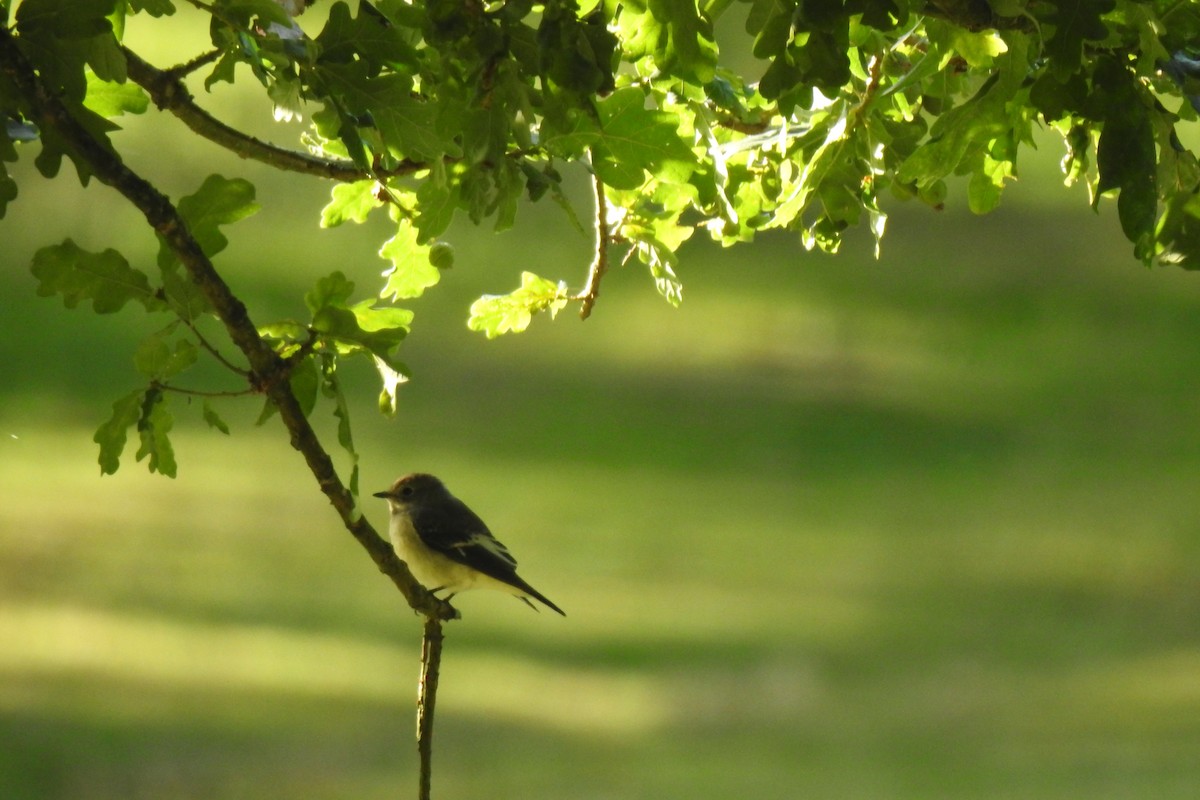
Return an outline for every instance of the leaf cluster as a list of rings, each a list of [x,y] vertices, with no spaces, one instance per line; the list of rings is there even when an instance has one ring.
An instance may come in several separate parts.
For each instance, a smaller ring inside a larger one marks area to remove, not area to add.
[[[467,324],[491,337],[524,329],[535,315],[581,301],[589,313],[607,265],[640,263],[668,302],[682,301],[680,247],[698,233],[726,246],[745,245],[766,229],[792,230],[804,247],[837,252],[847,229],[864,224],[881,244],[889,200],[914,200],[939,209],[961,190],[970,209],[983,214],[997,207],[1038,127],[1062,134],[1064,181],[1086,183],[1094,205],[1111,196],[1135,257],[1145,263],[1200,267],[1200,165],[1183,132],[1200,114],[1200,6],[1176,0],[995,0],[987,4],[954,0],[624,0],[618,3],[589,0],[339,0],[321,5],[322,17],[293,18],[294,4],[263,0],[185,0],[207,15],[213,49],[165,71],[144,64],[123,38],[128,14],[173,15],[180,0],[0,0],[0,25],[43,84],[101,148],[113,151],[119,116],[147,110],[149,96],[200,132],[250,158],[339,179],[319,220],[327,228],[385,213],[393,230],[378,250],[387,267],[377,296],[388,302],[418,297],[455,261],[453,247],[442,239],[457,215],[504,230],[525,203],[550,198],[582,229],[584,217],[568,201],[563,181],[585,172],[597,187],[596,252],[585,292],[526,270],[516,290],[476,301]],[[149,388],[120,402],[102,437],[102,463],[113,467],[130,426],[146,432],[139,453],[164,472],[174,461],[154,435],[169,429],[166,400],[184,369],[207,352],[255,385],[248,369],[231,364],[203,338],[200,325],[214,313],[164,240],[155,270],[138,270],[113,249],[89,254],[69,240],[39,252],[32,267],[42,293],[107,314],[133,302],[173,320],[138,352]],[[407,371],[396,354],[413,320],[409,311],[353,297],[352,278],[335,272],[304,297],[311,317],[258,326],[284,364],[306,411],[323,392],[344,412],[336,368],[346,355],[369,358],[382,377],[381,409],[392,412]],[[52,178],[66,157],[86,185],[89,163],[60,137],[55,119],[41,119],[15,72],[0,72],[0,215],[18,190],[3,165],[36,144],[38,170]],[[178,79],[199,71],[213,94],[232,81],[256,80],[278,118],[307,117],[302,154],[232,133],[201,111]],[[254,211],[253,186],[215,175],[178,207],[200,249],[211,258],[227,245],[223,228]],[[718,21],[740,5],[742,39],[718,42]],[[724,50],[748,52],[755,66],[743,73],[730,70]],[[343,444],[353,453],[347,422]]]

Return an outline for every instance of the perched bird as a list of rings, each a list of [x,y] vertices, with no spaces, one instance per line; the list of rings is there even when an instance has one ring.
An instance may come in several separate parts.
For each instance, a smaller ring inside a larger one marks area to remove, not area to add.
[[[408,566],[414,577],[432,592],[448,591],[447,599],[461,591],[474,588],[492,588],[514,595],[532,607],[532,597],[565,617],[565,612],[516,574],[517,561],[474,512],[450,493],[439,479],[429,474],[415,473],[399,478],[388,491],[376,492],[374,496],[387,500],[390,508],[389,536],[397,554]]]

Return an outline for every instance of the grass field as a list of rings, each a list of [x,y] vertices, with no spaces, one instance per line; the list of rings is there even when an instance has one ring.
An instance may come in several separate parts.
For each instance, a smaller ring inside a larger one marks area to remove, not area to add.
[[[365,370],[355,418],[366,491],[414,468],[438,472],[521,558],[524,575],[569,612],[565,620],[490,594],[461,596],[463,619],[448,629],[435,755],[435,793],[441,798],[939,798],[1037,800],[1194,797],[1200,779],[1200,387],[1200,287],[1194,274],[1145,270],[1132,261],[1110,208],[1097,220],[1077,195],[1059,198],[1049,177],[1020,184],[1001,212],[985,219],[899,207],[879,264],[860,240],[836,260],[807,254],[783,237],[740,251],[687,248],[684,307],[671,311],[637,270],[612,273],[592,320],[538,320],[526,336],[488,343],[462,326],[471,296],[510,288],[522,268],[554,276],[581,273],[588,243],[538,218],[500,238],[461,232],[458,263],[440,290],[415,303],[419,324],[405,351],[415,374],[396,421],[378,420]],[[276,423],[253,429],[256,408],[223,407],[236,435],[210,433],[177,401],[179,480],[148,476],[130,457],[117,477],[99,479],[90,432],[134,382],[129,349],[150,327],[131,311],[104,320],[37,297],[26,267],[31,250],[72,230],[82,246],[152,253],[129,214],[72,191],[67,178],[30,184],[2,224],[0,346],[7,373],[0,400],[0,798],[376,798],[409,796],[416,783],[412,717],[420,626],[327,508]],[[371,287],[378,241],[359,228],[311,235],[324,186],[262,186],[263,214],[233,228],[227,268],[236,287],[253,289],[255,319],[300,312],[298,284],[340,267]],[[147,168],[178,153],[168,142],[141,150]],[[188,162],[164,179],[181,188],[199,183]],[[382,526],[383,504],[366,510]]]

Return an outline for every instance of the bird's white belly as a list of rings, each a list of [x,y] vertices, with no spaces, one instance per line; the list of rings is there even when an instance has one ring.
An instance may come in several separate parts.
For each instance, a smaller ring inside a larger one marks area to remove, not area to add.
[[[415,578],[429,590],[443,590],[454,593],[486,585],[490,587],[513,593],[512,588],[431,549],[421,541],[409,519],[394,515],[389,526],[389,536],[397,556],[405,562]]]

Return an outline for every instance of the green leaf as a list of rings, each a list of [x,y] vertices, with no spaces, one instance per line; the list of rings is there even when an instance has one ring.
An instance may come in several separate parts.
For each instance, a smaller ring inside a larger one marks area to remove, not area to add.
[[[320,378],[315,356],[308,356],[293,366],[289,381],[290,387],[300,406],[302,411],[306,417],[310,416],[315,406],[320,384]],[[270,406],[274,411],[274,405]]]
[[[745,24],[746,31],[754,35],[753,55],[760,59],[772,59],[782,56],[791,37],[792,23],[796,8],[796,0],[751,0],[751,8]]]
[[[978,68],[990,68],[995,58],[1008,50],[1007,46],[996,30],[977,32],[964,30],[956,26],[952,26],[951,46],[970,66]]]
[[[381,307],[373,307],[373,299],[367,299],[351,306],[350,310],[354,313],[359,327],[366,332],[380,332],[396,330],[407,331],[411,326],[414,315],[410,310],[393,306]]]
[[[1159,244],[1159,259],[1161,263],[1178,266],[1190,270],[1200,270],[1200,195],[1177,195],[1167,206],[1157,225],[1155,237]]]
[[[119,469],[120,459],[126,445],[128,428],[137,423],[140,416],[145,391],[140,389],[121,398],[112,404],[112,416],[97,428],[92,440],[99,445],[99,463],[102,474],[113,474]]]
[[[176,10],[171,0],[128,0],[130,6],[134,12],[144,11],[152,16],[157,17],[173,15]]]
[[[185,321],[194,321],[202,315],[210,312],[212,308],[210,302],[201,289],[181,268],[178,262],[172,262],[160,270],[163,283],[163,293],[169,306],[175,314]]]
[[[593,150],[593,166],[604,183],[617,189],[637,189],[644,181],[644,170],[656,176],[667,176],[679,182],[685,181],[696,166],[696,157],[691,147],[680,138],[678,118],[670,113],[645,109],[645,94],[638,87],[630,87],[616,92],[597,104],[601,120],[601,138]]]
[[[300,81],[287,75],[277,75],[267,88],[267,93],[273,104],[273,117],[278,122],[300,121],[303,117],[303,91]]]
[[[334,186],[331,193],[333,199],[322,209],[321,228],[332,228],[348,221],[364,223],[370,213],[381,205],[376,193],[379,183],[372,180],[364,180],[351,183],[341,183]]]
[[[307,308],[315,316],[323,310],[330,307],[345,307],[356,286],[340,271],[336,271],[319,279],[311,290],[305,294],[304,300]]]
[[[113,11],[114,0],[25,0],[18,5],[15,17],[18,31],[23,34],[47,32],[63,39],[82,39],[112,31],[111,23],[105,18]]]
[[[360,2],[357,16],[352,18],[348,5],[340,0],[330,7],[328,19],[324,28],[315,40],[320,50],[319,60],[324,63],[348,64],[359,58],[367,64],[367,74],[374,76],[386,65],[400,71],[415,72],[419,59],[416,51],[405,39],[406,31],[404,27],[392,23],[368,3]]]
[[[552,107],[547,111],[547,116],[543,127],[544,145],[548,153],[565,160],[573,160],[580,157],[600,139],[600,130],[596,120],[587,114],[575,109],[559,109]]]
[[[165,306],[152,289],[145,274],[129,265],[121,254],[111,248],[99,253],[90,253],[78,247],[70,238],[60,244],[42,248],[35,254],[31,269],[32,274],[39,279],[38,294],[44,296],[61,295],[66,308],[74,308],[82,301],[91,300],[94,312],[103,314],[116,312],[131,300],[139,303],[149,311],[161,310]]]
[[[699,84],[712,80],[717,62],[717,48],[711,20],[701,14],[695,0],[629,0],[622,4],[618,23],[627,60],[635,61],[649,55],[662,71]]]
[[[148,390],[141,405],[140,414],[137,424],[141,443],[136,455],[138,462],[148,456],[148,468],[150,472],[157,472],[172,478],[176,477],[177,467],[173,450],[168,434],[173,426],[174,420],[168,408],[165,393],[153,388]]]
[[[928,186],[958,169],[970,147],[986,147],[988,142],[1012,129],[1012,123],[1007,104],[1011,98],[1012,84],[992,79],[969,101],[942,114],[932,129],[930,140],[918,148],[900,166],[896,174],[897,180],[903,183],[914,182],[921,186]]]
[[[321,65],[319,72],[334,93],[339,94],[349,113],[360,119],[371,119],[392,156],[401,160],[408,158],[419,161],[433,161],[445,155],[461,156],[459,148],[439,133],[435,125],[436,107],[415,95],[412,77],[400,74],[387,74],[372,78],[366,78],[366,65],[360,61],[347,65]]]
[[[1006,160],[995,160],[986,155],[982,157],[982,165],[972,172],[968,187],[968,204],[971,211],[977,214],[988,213],[998,206],[1006,180],[1013,177],[1013,163]]]
[[[126,113],[141,114],[147,110],[149,103],[148,94],[139,86],[131,82],[118,83],[100,79],[94,74],[88,74],[87,92],[84,102],[85,106],[104,118],[113,118]]]
[[[340,272],[336,272],[319,280],[313,290],[306,294],[305,301],[313,315],[312,330],[320,334],[323,340],[335,346],[339,354],[346,355],[366,352],[388,363],[394,368],[402,370],[402,366],[392,360],[392,352],[406,336],[412,319],[411,311],[393,307],[375,309],[371,298],[350,306],[347,302],[355,286]]]
[[[564,283],[556,284],[530,272],[522,272],[520,288],[507,295],[485,295],[474,302],[471,307],[468,328],[475,331],[483,331],[489,340],[505,333],[524,331],[530,323],[534,314],[548,310],[553,318],[571,299]]]
[[[178,211],[187,223],[190,232],[207,256],[212,257],[228,246],[228,240],[220,230],[220,226],[233,223],[256,213],[260,207],[254,200],[255,190],[252,184],[241,178],[229,179],[214,174],[207,177],[198,191],[191,195],[181,198],[177,205]],[[164,240],[160,245],[159,265],[165,267],[176,259]]]
[[[320,373],[322,394],[334,400],[334,414],[337,419],[337,440],[351,459],[352,467],[348,487],[352,495],[358,496],[359,457],[354,444],[351,427],[351,419],[347,401],[337,374],[337,362],[330,356],[326,355],[321,360]]]
[[[277,353],[286,358],[291,356],[303,341],[309,337],[309,330],[308,326],[294,320],[282,320],[258,326],[258,332],[263,338],[281,343],[275,348]]]
[[[607,20],[599,8],[585,19],[578,18],[576,3],[547,3],[537,33],[539,71],[555,85],[581,98],[606,94],[614,88],[613,57],[619,39],[608,29]]]
[[[203,403],[202,411],[203,419],[209,427],[213,428],[226,435],[230,435],[230,430],[228,426],[213,408],[209,400],[205,399]]]
[[[673,268],[679,262],[672,247],[647,232],[638,236],[635,247],[639,260],[648,266],[657,290],[672,306],[678,307],[682,302],[683,287]]]
[[[1101,17],[1115,7],[1115,0],[1061,0],[1047,5],[1049,12],[1045,20],[1055,28],[1045,45],[1045,51],[1050,60],[1050,71],[1064,83],[1069,76],[1079,71],[1081,66],[1083,45],[1084,41],[1104,39],[1108,34],[1108,29]]]
[[[173,326],[148,336],[135,351],[134,362],[139,372],[154,380],[165,381],[185,370],[198,360],[198,350],[192,342],[186,339],[177,340],[173,350],[168,340]]]
[[[125,57],[113,33],[109,31],[84,41],[83,47],[86,54],[86,60],[94,73],[99,79],[109,81],[121,83],[127,80],[127,65]]]
[[[439,181],[435,176],[442,169],[439,161],[427,179],[419,186],[416,195],[418,213],[413,221],[418,233],[417,242],[423,245],[445,232],[452,222],[459,195],[459,186],[450,184],[444,177]]]
[[[1094,205],[1105,192],[1118,188],[1118,214],[1123,231],[1142,260],[1149,263],[1154,256],[1151,244],[1157,213],[1157,176],[1154,137],[1149,108],[1141,98],[1137,79],[1115,59],[1106,59],[1097,70],[1097,75],[1106,77],[1104,98],[1108,101],[1105,107],[1106,116],[1096,149],[1096,161],[1099,174]]]
[[[785,197],[779,204],[768,227],[789,227],[797,220],[802,220],[813,198],[829,174],[838,163],[846,144],[849,110],[844,102],[838,101],[830,110],[829,115],[818,124],[814,123],[811,134],[820,136],[820,144],[803,159],[804,165],[794,183],[788,182],[783,187]]]
[[[383,245],[379,253],[382,258],[391,262],[392,267],[384,273],[387,280],[380,296],[385,298],[400,299],[417,297],[440,280],[440,272],[429,260],[431,245],[419,244],[417,229],[407,220],[401,220],[396,234]]]

